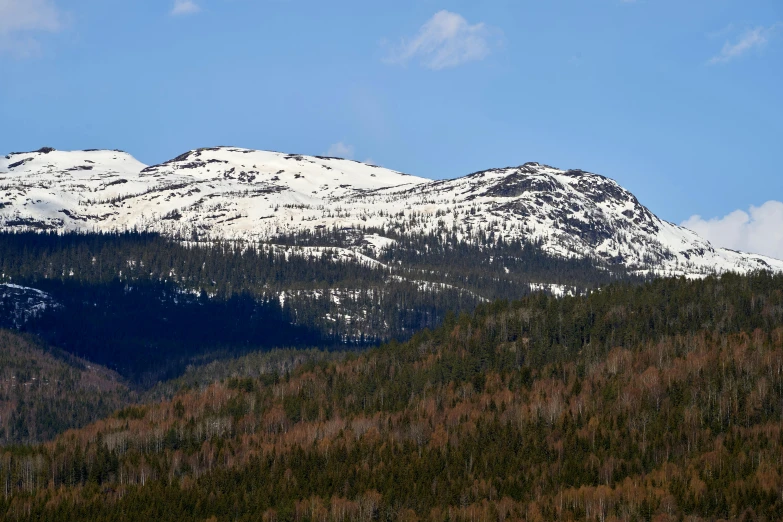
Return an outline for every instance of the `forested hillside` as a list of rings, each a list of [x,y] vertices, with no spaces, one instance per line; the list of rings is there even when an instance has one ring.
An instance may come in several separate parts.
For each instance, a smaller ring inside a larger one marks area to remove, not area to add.
[[[129,408],[86,428],[66,433],[46,445],[4,450],[0,475],[6,495],[0,500],[0,513],[13,520],[484,520],[781,520],[783,511],[783,278],[762,274],[746,277],[728,275],[701,281],[661,280],[641,285],[616,284],[586,296],[555,298],[540,294],[517,301],[483,304],[472,315],[449,316],[441,327],[362,353],[333,358],[316,354],[292,363],[284,353],[275,360],[252,356],[241,363],[217,363],[208,374],[192,375],[170,399]]]
[[[58,350],[47,347],[35,339],[8,330],[0,330],[0,446],[48,441],[69,428],[81,427],[106,416],[135,400],[136,396],[116,373]]]
[[[379,231],[343,229],[277,237],[273,243],[183,243],[148,233],[92,234],[0,233],[0,280],[47,292],[57,305],[44,307],[20,327],[40,336],[59,348],[110,367],[143,387],[177,375],[189,364],[213,357],[240,355],[249,351],[283,347],[317,347],[341,350],[372,346],[391,339],[405,340],[420,329],[437,327],[448,313],[471,312],[480,303],[496,299],[517,299],[540,288],[558,294],[581,293],[616,280],[640,281],[624,273],[594,266],[591,261],[555,257],[545,254],[538,245],[484,238],[476,245],[458,241],[456,237],[420,236],[383,237],[382,246],[369,243],[366,237],[380,238]]]

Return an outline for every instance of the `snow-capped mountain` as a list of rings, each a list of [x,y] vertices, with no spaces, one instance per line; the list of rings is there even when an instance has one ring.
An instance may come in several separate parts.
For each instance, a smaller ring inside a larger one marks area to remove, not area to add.
[[[337,228],[385,229],[404,234],[452,234],[467,242],[494,241],[502,237],[541,241],[545,251],[566,257],[589,257],[604,265],[621,265],[634,272],[695,275],[727,271],[747,272],[762,269],[783,271],[783,261],[715,247],[692,231],[659,219],[612,179],[578,170],[562,170],[536,163],[479,172],[456,179],[435,181],[349,160],[224,147],[192,150],[160,165],[147,167],[125,152],[100,150],[67,152],[45,149],[35,152],[11,154],[0,160],[0,227],[6,230],[57,230],[116,231],[136,228],[187,239],[269,240],[282,234]],[[386,239],[368,233],[368,243],[382,248]]]

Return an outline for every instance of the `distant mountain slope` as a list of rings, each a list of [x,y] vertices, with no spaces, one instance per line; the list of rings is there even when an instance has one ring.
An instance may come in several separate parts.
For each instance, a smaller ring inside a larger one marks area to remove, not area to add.
[[[160,165],[146,167],[128,155],[117,151],[62,152],[45,149],[37,152],[10,154],[0,161],[0,223],[5,230],[53,230],[113,231],[137,228],[185,239],[231,239],[270,240],[281,235],[330,229],[366,227],[410,235],[422,234],[455,235],[462,241],[478,243],[512,239],[541,242],[544,251],[565,257],[590,258],[600,265],[617,266],[644,274],[697,276],[715,272],[783,271],[783,261],[714,247],[694,232],[661,220],[640,203],[635,196],[608,178],[578,170],[561,170],[536,163],[480,172],[452,180],[434,181],[352,161],[224,147],[193,150]],[[382,250],[385,238],[374,236],[372,243]]]

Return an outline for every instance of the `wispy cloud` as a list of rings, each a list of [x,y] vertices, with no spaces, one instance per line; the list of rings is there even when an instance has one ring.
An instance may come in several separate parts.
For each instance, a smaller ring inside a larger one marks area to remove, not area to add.
[[[40,47],[36,36],[42,33],[53,33],[62,29],[63,23],[62,14],[52,0],[0,0],[0,52],[9,52],[19,56],[27,56],[37,53]]]
[[[403,39],[399,46],[386,58],[389,63],[405,64],[414,59],[418,59],[424,67],[434,70],[455,67],[468,62],[482,60],[490,54],[493,46],[502,34],[499,30],[488,26],[483,23],[471,24],[459,14],[443,10],[436,14],[421,27],[417,35],[411,39]]]
[[[754,49],[758,49],[766,45],[772,35],[779,25],[779,23],[770,27],[765,27],[761,26],[745,31],[738,40],[732,42],[727,40],[720,53],[710,59],[707,64],[714,65],[726,63],[741,57]]]
[[[751,206],[749,211],[737,210],[721,218],[704,219],[700,216],[696,215],[683,222],[682,226],[691,229],[717,246],[766,255],[778,259],[783,259],[783,203],[778,201],[769,201],[758,207]]]
[[[171,11],[171,15],[184,15],[196,13],[202,9],[192,0],[175,0],[174,5]]]
[[[736,26],[734,23],[730,23],[718,30],[711,31],[707,33],[707,37],[712,38],[723,38],[733,34],[736,32]]]
[[[346,144],[341,141],[331,145],[327,152],[327,156],[344,158],[351,159],[354,157],[355,150],[352,145]]]

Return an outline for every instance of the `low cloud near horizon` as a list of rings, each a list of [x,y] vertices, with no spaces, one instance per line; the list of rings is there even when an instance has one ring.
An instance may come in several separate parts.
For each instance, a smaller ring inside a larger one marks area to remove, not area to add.
[[[697,233],[716,246],[752,253],[760,254],[783,260],[783,202],[771,200],[757,207],[752,205],[748,211],[738,210],[732,212],[725,216],[708,219],[704,219],[698,215],[694,215],[680,225]]]
[[[347,159],[353,159],[355,151],[354,147],[352,145],[346,144],[341,141],[330,146],[327,152],[327,156],[332,157],[337,157]]]

